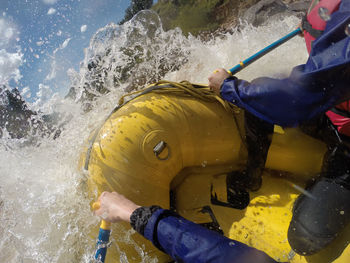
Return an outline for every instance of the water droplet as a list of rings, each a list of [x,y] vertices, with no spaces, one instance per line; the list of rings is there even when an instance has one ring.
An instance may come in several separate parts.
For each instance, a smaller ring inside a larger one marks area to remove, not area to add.
[[[289,252],[287,258],[290,260],[292,260],[296,254],[293,250],[289,250],[291,251]]]
[[[348,36],[350,36],[350,24],[347,24],[345,28],[345,34]]]
[[[303,188],[295,184],[292,184],[293,188],[294,188],[302,193],[308,197],[314,200],[316,200],[316,197],[309,192]]]
[[[322,20],[323,19],[325,21],[329,21],[331,17],[330,13],[328,9],[324,7],[320,7],[318,10],[318,13]]]
[[[235,244],[232,240],[231,242],[229,242],[230,247],[231,246],[235,246]]]

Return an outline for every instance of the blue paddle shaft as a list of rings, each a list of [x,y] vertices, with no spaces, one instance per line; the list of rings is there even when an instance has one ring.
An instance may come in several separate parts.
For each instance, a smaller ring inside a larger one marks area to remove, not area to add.
[[[250,57],[238,64],[229,70],[229,72],[233,75],[237,73],[245,67],[254,62],[260,58],[276,48],[292,38],[297,35],[302,33],[302,29],[298,28],[280,39],[276,41]]]
[[[107,243],[108,245],[111,230],[107,230],[100,228],[99,232],[98,241],[97,240],[96,246],[97,250],[95,255],[95,259],[99,259],[102,263],[106,260],[105,259],[107,251]]]

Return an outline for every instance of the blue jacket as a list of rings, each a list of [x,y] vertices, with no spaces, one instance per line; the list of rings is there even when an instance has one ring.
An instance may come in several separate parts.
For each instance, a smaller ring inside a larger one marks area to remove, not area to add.
[[[144,236],[151,241],[155,246],[163,251],[179,262],[194,263],[252,263],[277,263],[264,253],[237,241],[232,240],[185,219],[167,210],[159,209],[150,217],[144,230]]]
[[[265,121],[283,126],[295,126],[320,114],[325,112],[332,107],[341,102],[350,99],[350,37],[345,33],[348,29],[350,33],[350,0],[343,0],[340,5],[339,10],[333,13],[329,21],[322,36],[315,40],[313,44],[312,50],[306,64],[295,67],[289,77],[281,80],[266,77],[255,79],[250,83],[244,80],[229,78],[225,80],[221,88],[221,96],[226,100],[235,104],[239,107],[243,108]],[[287,54],[286,55],[293,56],[293,54]]]

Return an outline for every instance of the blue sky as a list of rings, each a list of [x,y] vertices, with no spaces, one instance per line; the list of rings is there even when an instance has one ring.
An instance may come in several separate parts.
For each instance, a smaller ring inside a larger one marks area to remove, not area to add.
[[[66,73],[69,68],[79,70],[79,63],[84,57],[84,48],[88,47],[91,36],[100,28],[111,22],[118,23],[124,16],[124,11],[130,4],[130,0],[0,0],[0,85],[5,84],[27,91],[25,95],[26,99],[34,100],[40,84],[47,86],[54,92],[59,92],[62,96],[69,90],[69,79]]]

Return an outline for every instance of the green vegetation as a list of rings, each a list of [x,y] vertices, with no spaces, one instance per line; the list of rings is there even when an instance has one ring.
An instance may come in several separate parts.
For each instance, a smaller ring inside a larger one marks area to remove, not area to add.
[[[149,9],[151,8],[153,4],[153,0],[131,0],[131,2],[130,6],[126,9],[125,14],[125,15],[122,21],[119,22],[119,24],[122,24],[129,20],[136,14],[140,11],[143,10]]]
[[[190,34],[197,35],[203,31],[210,31],[214,30],[218,28],[220,24],[217,17],[216,8],[225,4],[230,0],[172,0],[160,0],[151,8],[159,14],[162,20],[165,31],[176,27],[180,27],[185,34],[192,33]]]

